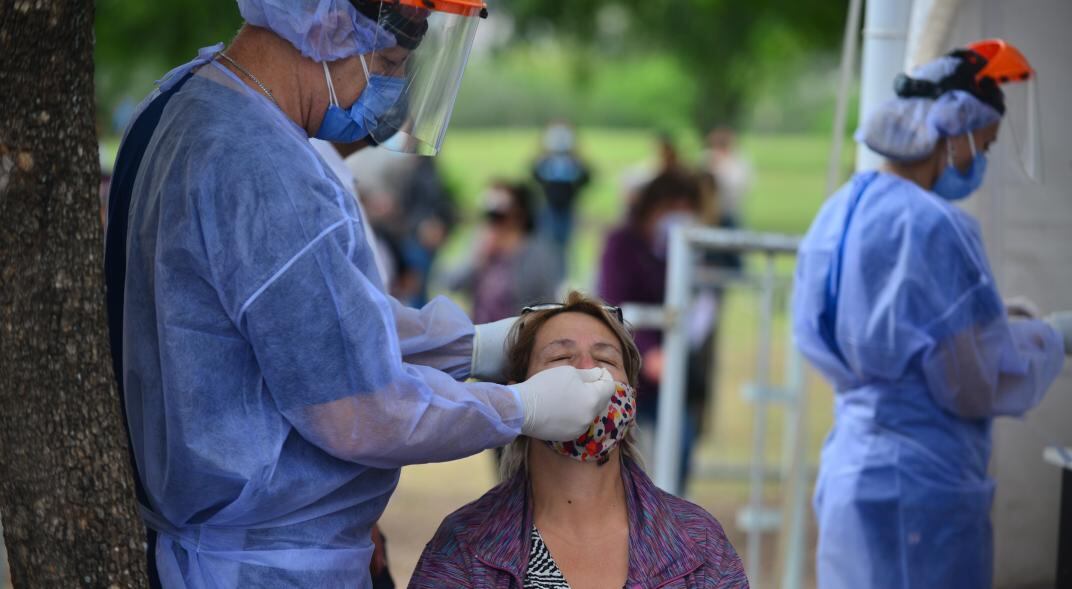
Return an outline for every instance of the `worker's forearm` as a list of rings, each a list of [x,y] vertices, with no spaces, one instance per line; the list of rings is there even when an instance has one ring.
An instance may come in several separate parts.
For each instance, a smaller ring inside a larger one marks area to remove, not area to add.
[[[489,448],[505,445],[519,435],[523,419],[523,408],[516,392],[505,386],[487,383],[459,383],[446,374],[427,367],[405,365],[403,376],[378,391],[359,393],[325,404],[295,408],[287,412],[287,417],[307,439],[338,458],[380,468],[395,468],[410,464],[447,461],[465,457]]]

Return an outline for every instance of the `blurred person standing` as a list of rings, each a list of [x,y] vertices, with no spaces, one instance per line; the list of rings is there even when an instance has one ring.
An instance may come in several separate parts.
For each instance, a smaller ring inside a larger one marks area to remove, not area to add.
[[[484,196],[483,223],[479,229],[473,260],[445,280],[449,289],[465,292],[472,298],[473,316],[475,322],[490,322],[514,316],[523,306],[555,300],[556,289],[561,272],[553,248],[535,232],[535,214],[532,191],[524,184],[501,181],[494,181]]]
[[[414,271],[418,282],[415,293],[407,302],[411,306],[422,307],[429,299],[429,278],[438,252],[446,242],[456,222],[456,214],[453,196],[439,170],[435,158],[417,157],[401,189],[398,207],[400,233],[398,237],[406,266]]]
[[[345,155],[346,171],[354,178],[358,197],[375,238],[375,250],[378,268],[382,268],[383,283],[387,292],[400,301],[416,300],[421,287],[421,277],[404,256],[402,242],[403,231],[397,185],[401,186],[416,158],[388,152],[382,149],[361,149],[347,155],[342,150],[339,155]],[[336,149],[341,145],[333,144]]]
[[[597,294],[610,304],[617,306],[629,303],[661,305],[665,298],[668,243],[671,230],[676,226],[696,223],[701,210],[701,187],[694,175],[685,172],[672,170],[661,173],[640,190],[625,223],[608,235],[600,262]],[[656,421],[657,398],[662,370],[662,336],[660,330],[642,329],[635,332],[635,341],[644,361],[637,388],[638,420],[644,430],[650,430]],[[686,487],[692,450],[706,398],[706,391],[690,388],[687,394],[689,408],[682,437],[681,489]],[[642,440],[642,447],[650,446],[650,434]]]
[[[358,193],[356,180],[348,166],[338,146],[330,142],[311,137],[310,142],[314,149],[323,160],[329,170],[334,173],[339,182],[355,201],[368,243],[371,248],[376,268],[382,283],[390,293],[391,281],[393,277],[390,267],[390,260],[388,248],[374,229],[366,212],[364,204]]]
[[[721,208],[719,226],[731,229],[741,227],[743,203],[747,196],[753,180],[752,164],[739,152],[736,134],[733,129],[723,126],[712,129],[707,136],[707,149],[702,158],[701,167],[713,175],[718,184]]]
[[[394,258],[396,263],[388,265],[396,277],[391,293],[410,306],[423,306],[430,298],[428,293],[429,279],[437,254],[448,238],[456,222],[456,211],[451,191],[445,182],[435,159],[393,152],[386,148],[363,149],[347,158],[346,164],[357,179],[358,191],[367,207],[372,224],[389,252],[388,258]]]
[[[681,172],[684,168],[678,146],[674,135],[668,131],[661,131],[656,137],[657,159],[653,177],[668,172]]]
[[[532,175],[542,190],[545,200],[545,207],[541,215],[540,224],[554,246],[564,273],[566,269],[566,250],[573,231],[574,213],[579,195],[590,181],[590,170],[577,152],[575,129],[566,121],[554,121],[546,127],[543,137],[543,152],[534,163]]]
[[[683,162],[674,135],[668,131],[659,131],[654,136],[654,153],[650,155],[643,161],[631,166],[624,171],[621,177],[621,192],[627,211],[631,209],[643,189],[656,177],[667,172],[688,173]]]

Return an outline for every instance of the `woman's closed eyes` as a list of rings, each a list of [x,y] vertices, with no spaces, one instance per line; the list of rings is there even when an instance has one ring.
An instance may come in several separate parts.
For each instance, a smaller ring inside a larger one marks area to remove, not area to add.
[[[545,365],[568,363],[574,363],[580,359],[581,352],[573,340],[561,340],[550,343],[544,350]],[[622,363],[620,351],[610,343],[597,343],[591,346],[589,353],[594,362],[619,369]]]

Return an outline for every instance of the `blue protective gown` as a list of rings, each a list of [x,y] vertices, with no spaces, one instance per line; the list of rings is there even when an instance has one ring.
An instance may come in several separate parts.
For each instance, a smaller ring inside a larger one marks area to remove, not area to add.
[[[836,388],[835,422],[824,446],[814,501],[819,527],[817,574],[821,588],[990,588],[992,571],[992,542],[989,518],[994,483],[987,477],[991,421],[996,415],[1019,415],[1036,405],[1060,371],[1064,359],[1061,336],[1041,321],[1009,321],[993,281],[976,222],[958,208],[909,181],[885,173],[867,172],[859,174],[825,204],[801,244],[794,297],[794,335],[802,352]]]
[[[264,96],[254,92],[218,63],[206,62],[214,51],[204,49],[199,59],[170,73],[160,85],[166,91],[195,66],[200,66],[168,102],[136,175],[127,236],[123,355],[126,410],[140,482],[146,495],[145,522],[160,533],[155,556],[164,587],[369,587],[370,531],[386,506],[404,464],[455,459],[507,443],[519,434],[523,414],[516,393],[501,385],[458,382],[468,376],[474,328],[462,311],[441,298],[418,311],[402,307],[383,291],[355,204],[310,145],[306,134]]]

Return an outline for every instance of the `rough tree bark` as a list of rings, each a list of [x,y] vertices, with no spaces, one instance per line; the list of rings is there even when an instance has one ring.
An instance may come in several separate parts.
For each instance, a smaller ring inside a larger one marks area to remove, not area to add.
[[[136,511],[125,435],[112,378],[102,286],[102,239],[98,206],[99,161],[94,121],[93,0],[0,0],[0,511],[15,587],[124,587],[145,585],[144,532]]]

